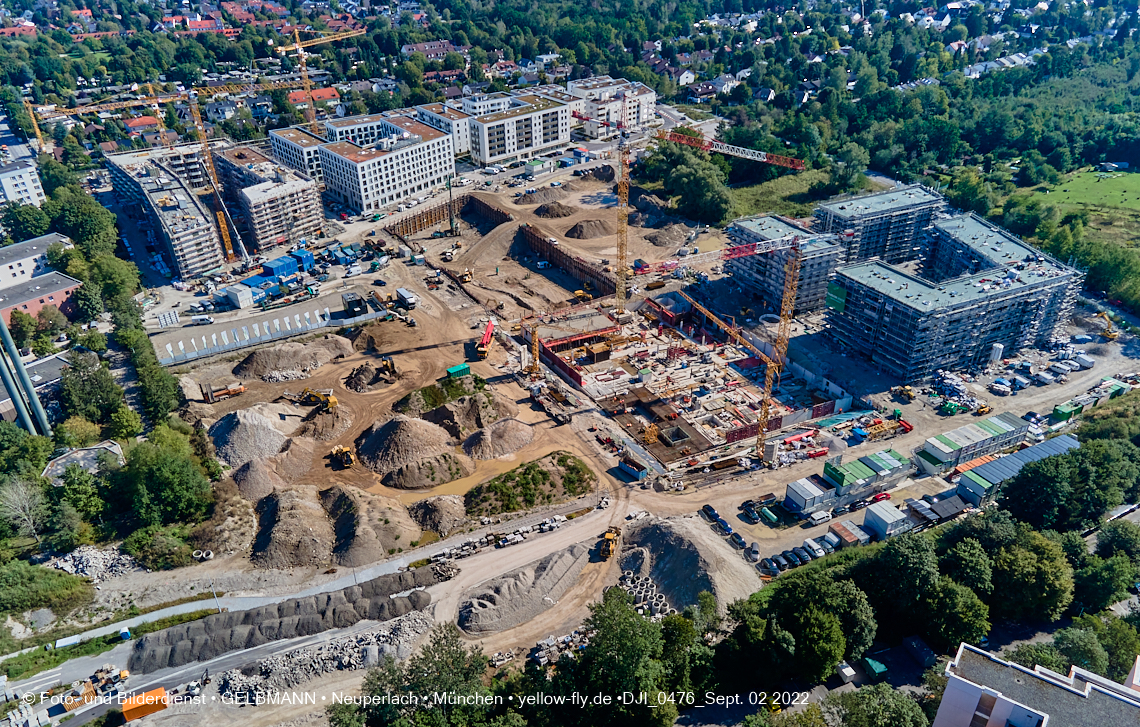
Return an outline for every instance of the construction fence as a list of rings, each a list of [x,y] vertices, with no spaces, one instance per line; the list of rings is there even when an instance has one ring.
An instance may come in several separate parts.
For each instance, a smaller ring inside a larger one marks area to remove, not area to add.
[[[384,228],[385,232],[405,242],[408,236],[450,220],[452,216],[467,213],[473,213],[483,217],[498,225],[513,219],[510,213],[468,193],[404,217]]]
[[[589,281],[595,288],[599,297],[611,295],[616,292],[616,282],[612,275],[602,270],[580,257],[573,256],[562,249],[556,238],[540,228],[524,223],[519,227],[524,239],[532,250],[547,260],[550,264],[563,270],[575,278],[584,282]]]

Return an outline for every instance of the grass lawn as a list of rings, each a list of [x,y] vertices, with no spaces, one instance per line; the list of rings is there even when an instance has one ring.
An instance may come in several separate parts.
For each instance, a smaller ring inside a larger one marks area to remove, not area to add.
[[[742,216],[761,214],[778,214],[790,217],[806,217],[811,215],[814,205],[825,198],[813,195],[810,190],[811,186],[817,182],[826,182],[829,173],[819,170],[808,170],[799,173],[782,176],[776,179],[756,185],[734,187],[730,189],[735,205],[735,213]]]
[[[686,116],[695,121],[701,121],[716,118],[713,114],[699,106],[688,104],[676,104],[675,108],[685,113]]]
[[[1057,207],[1062,213],[1085,210],[1089,215],[1089,223],[1086,233],[1090,239],[1104,240],[1127,246],[1134,246],[1140,237],[1140,174],[1124,172],[1103,174],[1096,172],[1078,172],[1067,176],[1063,182],[1050,189],[1043,187],[1034,188],[1033,193],[1041,196],[1044,203]]]

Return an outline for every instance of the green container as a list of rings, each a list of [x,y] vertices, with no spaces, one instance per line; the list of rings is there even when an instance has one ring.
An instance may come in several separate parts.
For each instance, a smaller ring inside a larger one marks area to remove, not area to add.
[[[447,374],[449,378],[460,378],[469,375],[470,373],[469,365],[465,363],[451,367],[447,369]]]
[[[760,512],[763,518],[773,525],[777,524],[779,521],[777,517],[766,507],[763,507]]]

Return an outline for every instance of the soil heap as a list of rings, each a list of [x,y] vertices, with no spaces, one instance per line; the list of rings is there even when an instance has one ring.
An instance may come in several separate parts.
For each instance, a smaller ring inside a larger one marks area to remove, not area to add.
[[[258,532],[253,545],[251,561],[262,568],[281,569],[303,566],[324,566],[331,562],[334,543],[334,531],[318,497],[317,487],[297,486],[274,492],[262,498],[257,505]]]
[[[515,200],[515,204],[522,206],[537,205],[558,201],[568,196],[571,191],[575,191],[570,183],[565,183],[559,187],[543,187],[533,192],[527,193],[519,197]]]
[[[338,407],[334,412],[322,411],[319,407],[313,409],[304,419],[300,427],[293,433],[293,437],[306,437],[321,441],[330,441],[337,438],[349,430],[353,421],[350,411],[345,407]]]
[[[421,414],[421,418],[444,428],[455,440],[461,440],[473,431],[486,427],[506,416],[512,416],[518,414],[518,408],[515,403],[504,397],[497,395],[489,389],[470,395],[461,397],[453,401]]]
[[[646,240],[659,247],[676,247],[686,242],[691,231],[685,224],[674,223],[666,225],[659,230],[646,235]]]
[[[669,214],[671,208],[669,202],[649,193],[639,190],[631,194],[630,204],[636,209],[651,215],[665,215]]]
[[[238,376],[259,378],[268,382],[277,382],[308,378],[311,372],[328,362],[353,353],[353,345],[347,338],[334,335],[328,335],[321,339],[307,343],[288,342],[257,350],[250,354],[232,370]]]
[[[467,520],[463,497],[458,495],[443,495],[424,499],[413,504],[408,507],[408,514],[421,528],[435,532],[441,538],[445,538],[451,533],[464,525]]]
[[[376,379],[377,369],[370,363],[365,363],[354,369],[346,379],[344,383],[345,387],[353,391],[360,393],[364,393],[370,391],[373,383]]]
[[[574,585],[589,559],[589,548],[580,544],[575,544],[515,571],[495,579],[469,593],[459,608],[458,626],[469,634],[486,635],[512,628],[533,619],[556,603],[570,587]]]
[[[209,428],[208,432],[216,448],[218,458],[233,467],[238,468],[253,459],[271,457],[279,452],[287,439],[266,416],[247,410],[238,410],[222,417]]]
[[[268,458],[254,458],[233,472],[233,479],[242,498],[255,503],[276,490],[283,490],[286,486],[285,481],[279,476]]]
[[[539,206],[535,211],[536,216],[549,219],[562,218],[572,216],[580,210],[572,206],[564,205],[556,201]]]
[[[470,474],[474,470],[469,460],[452,452],[451,438],[445,429],[424,420],[397,414],[393,419],[375,425],[360,436],[356,442],[361,461],[368,469],[382,476],[381,482],[387,486],[402,489],[417,489],[435,486]]]
[[[512,454],[527,445],[533,440],[534,432],[532,426],[517,419],[512,418],[499,421],[474,433],[464,444],[464,449],[467,454],[476,460],[494,459]]]
[[[584,220],[574,225],[565,233],[567,237],[575,239],[592,239],[615,234],[614,226],[607,220]]]
[[[588,181],[613,182],[616,177],[616,173],[614,167],[607,164],[590,170],[583,174],[581,179]]]
[[[337,485],[320,492],[321,503],[331,521],[335,539],[332,553],[335,564],[347,566],[364,566],[384,559],[390,551],[416,540],[420,537],[420,529],[401,505],[395,500],[374,495],[348,486]]]

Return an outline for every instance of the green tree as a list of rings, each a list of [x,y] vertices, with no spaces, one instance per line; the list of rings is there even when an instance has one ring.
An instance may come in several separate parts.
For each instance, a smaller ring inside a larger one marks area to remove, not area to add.
[[[35,318],[19,310],[13,310],[10,315],[10,319],[9,328],[15,343],[18,347],[22,348],[29,345],[35,334],[37,323]]]
[[[70,356],[70,366],[63,371],[61,379],[61,400],[65,413],[69,416],[80,416],[90,421],[99,423],[107,421],[111,414],[118,410],[124,401],[123,391],[115,382],[108,368],[93,353],[73,352]]]
[[[1105,611],[1099,614],[1085,614],[1074,619],[1073,627],[1090,631],[1096,634],[1098,642],[1104,647],[1108,655],[1108,668],[1105,676],[1114,681],[1121,682],[1126,678],[1135,663],[1137,655],[1140,655],[1140,635],[1132,624],[1109,611]]]
[[[83,521],[76,508],[68,502],[62,501],[51,515],[47,523],[47,527],[50,532],[48,539],[48,545],[54,550],[61,553],[66,553],[75,549],[80,543]]]
[[[129,451],[126,465],[119,473],[121,499],[132,504],[132,513],[143,526],[153,526],[178,522],[197,522],[205,517],[213,500],[209,482],[191,457],[148,442],[142,442]]]
[[[60,496],[63,501],[71,505],[83,520],[94,522],[101,516],[104,504],[99,492],[99,485],[97,477],[77,464],[73,463],[67,466],[61,478]]]
[[[989,608],[971,589],[956,583],[948,577],[941,577],[926,599],[927,635],[939,651],[947,651],[962,642],[977,644],[990,631]]]
[[[911,696],[884,683],[878,683],[847,692],[833,692],[823,699],[822,709],[829,722],[847,727],[929,727],[929,721],[919,705]]]
[[[939,574],[937,556],[932,542],[927,536],[906,533],[888,541],[876,560],[875,568],[880,570],[882,576],[890,581],[889,589],[893,594],[892,599],[899,610],[911,607],[925,597],[937,582]]]
[[[1005,651],[1002,655],[1003,659],[1032,669],[1039,665],[1058,673],[1067,674],[1071,663],[1066,658],[1052,643],[1022,643],[1013,649]]]
[[[1100,611],[1128,597],[1128,590],[1140,576],[1136,564],[1123,553],[1106,559],[1098,556],[1091,556],[1087,565],[1074,573],[1074,600],[1090,611]]]
[[[864,172],[870,162],[870,157],[867,151],[862,146],[855,142],[849,142],[842,147],[832,165],[831,174],[831,188],[838,193],[848,191],[860,185]]]
[[[41,155],[36,159],[45,194],[50,198],[59,188],[74,187],[78,185],[78,176],[67,166],[57,161],[49,155]]]
[[[80,322],[86,323],[96,320],[104,311],[103,299],[98,288],[92,285],[83,284],[75,293],[75,299],[76,309],[78,313],[77,317]]]
[[[941,572],[960,584],[983,596],[992,592],[992,560],[978,540],[968,537],[950,549],[940,560]]]
[[[1103,558],[1109,558],[1117,554],[1123,554],[1135,562],[1140,563],[1140,525],[1121,518],[1105,524],[1096,535],[1096,553]]]
[[[143,426],[140,415],[124,404],[111,415],[107,430],[112,438],[122,440],[133,438],[142,432]]]
[[[46,234],[50,227],[51,220],[40,208],[33,205],[25,205],[17,203],[10,203],[4,206],[3,213],[0,217],[0,223],[14,242],[20,242]]]
[[[846,650],[846,641],[839,618],[810,604],[795,618],[795,662],[799,672],[812,683],[822,682],[831,674],[842,659]]]
[[[107,350],[107,339],[104,333],[94,329],[88,331],[79,335],[75,340],[76,345],[87,349],[97,354],[101,354]]]
[[[52,334],[56,334],[66,328],[69,324],[68,320],[62,313],[57,306],[48,304],[38,312],[36,318],[38,331]]]
[[[732,197],[724,183],[724,175],[718,168],[707,162],[696,161],[692,164],[675,167],[666,178],[666,188],[672,195],[680,195],[677,205],[678,212],[691,219],[711,223],[718,223],[730,214],[732,207]]]
[[[146,352],[145,364],[136,355],[136,366],[144,409],[147,415],[156,420],[164,418],[180,405],[182,400],[182,392],[175,377],[158,364],[151,350]]]
[[[73,416],[56,426],[54,432],[57,443],[61,446],[75,448],[86,447],[93,444],[101,439],[100,430],[98,426],[78,416]]]
[[[1074,665],[1101,675],[1106,675],[1108,668],[1108,654],[1097,638],[1095,632],[1086,629],[1074,628],[1068,628],[1057,631],[1054,636],[1053,643],[1058,652],[1064,656],[1067,661]]]
[[[51,336],[47,334],[39,334],[33,339],[31,348],[34,355],[38,358],[43,358],[59,352],[54,344]]]
[[[993,580],[995,593],[1002,595],[990,604],[993,613],[1007,619],[1040,618],[1056,621],[1073,600],[1073,572],[1060,547],[1035,531],[1019,534],[1019,544],[1001,549],[994,558]]]

